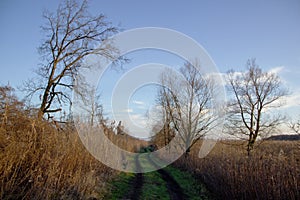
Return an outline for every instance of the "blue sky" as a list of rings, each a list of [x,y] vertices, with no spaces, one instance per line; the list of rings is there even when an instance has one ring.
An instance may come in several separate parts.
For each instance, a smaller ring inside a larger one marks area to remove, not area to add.
[[[173,29],[191,37],[203,46],[212,58],[221,72],[225,72],[230,69],[243,70],[247,59],[256,58],[259,65],[265,70],[276,70],[292,93],[288,101],[290,106],[285,107],[287,112],[294,116],[299,116],[300,89],[299,88],[300,82],[300,0],[272,0],[261,1],[257,0],[247,1],[230,0],[226,1],[207,0],[197,1],[177,1],[173,0],[159,1],[141,1],[93,0],[90,4],[90,11],[94,14],[104,13],[113,24],[119,25],[122,30],[143,27],[161,27]],[[1,62],[0,83],[5,84],[9,82],[14,87],[21,85],[24,80],[34,76],[32,72],[37,66],[40,60],[37,50],[42,38],[39,26],[43,24],[42,13],[43,9],[55,10],[60,1],[32,0],[23,1],[19,0],[0,0],[0,48]]]

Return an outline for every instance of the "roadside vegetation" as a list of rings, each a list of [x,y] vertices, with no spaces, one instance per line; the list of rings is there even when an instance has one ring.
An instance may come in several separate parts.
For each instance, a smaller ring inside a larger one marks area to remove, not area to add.
[[[217,195],[221,199],[300,199],[300,141],[265,141],[258,146],[250,157],[247,156],[245,143],[238,141],[219,141],[207,157],[201,159],[197,157],[201,142],[193,148],[189,157],[184,157],[178,160],[174,165],[182,170],[191,172],[200,182],[205,184],[212,193]]]
[[[89,198],[102,199],[105,193],[109,192],[107,184],[112,178],[119,175],[120,173],[104,165],[89,154],[83,145],[72,122],[67,121],[58,128],[54,122],[36,119],[36,109],[27,108],[24,103],[15,96],[12,88],[8,86],[0,87],[0,195],[0,199],[87,199]],[[111,140],[119,144],[128,151],[132,151],[142,143],[146,143],[128,136],[124,141],[124,136],[112,134]]]

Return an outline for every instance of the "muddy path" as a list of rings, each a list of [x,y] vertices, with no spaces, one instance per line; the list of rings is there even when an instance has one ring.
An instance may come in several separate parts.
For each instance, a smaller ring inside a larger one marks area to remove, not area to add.
[[[168,172],[163,169],[160,169],[156,171],[161,175],[162,178],[166,183],[169,195],[171,200],[177,200],[188,199],[186,195],[184,194],[183,190],[180,186],[175,180]],[[150,158],[149,153],[147,157],[149,161],[154,167],[159,168],[159,166]]]

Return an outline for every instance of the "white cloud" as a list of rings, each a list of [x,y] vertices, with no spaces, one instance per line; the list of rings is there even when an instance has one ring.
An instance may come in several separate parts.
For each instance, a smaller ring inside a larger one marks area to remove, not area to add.
[[[131,102],[134,104],[139,105],[144,105],[146,104],[142,101],[139,101],[135,100]]]
[[[284,97],[283,96],[284,105],[283,105],[279,108],[284,109],[292,107],[300,106],[300,92],[296,92],[298,93],[294,93],[290,95],[288,95]]]
[[[133,109],[125,109],[121,111],[127,113],[132,113],[133,111]]]
[[[133,100],[131,104],[132,104],[133,107],[138,109],[143,110],[147,109],[146,103],[142,101],[134,100]]]
[[[271,73],[278,74],[283,71],[285,67],[283,66],[277,66],[279,67],[275,67],[269,70],[268,72]]]
[[[272,73],[278,75],[278,74],[284,72],[282,71],[286,71],[286,68],[283,66],[276,66],[278,67],[274,67],[269,70],[268,69],[268,73]],[[232,73],[232,77],[234,78],[238,78],[236,77],[240,76],[244,75],[246,71],[235,71]],[[228,78],[229,78],[227,73],[220,73],[220,75],[223,79],[226,85],[230,85],[229,84]],[[283,80],[284,84],[286,81]]]

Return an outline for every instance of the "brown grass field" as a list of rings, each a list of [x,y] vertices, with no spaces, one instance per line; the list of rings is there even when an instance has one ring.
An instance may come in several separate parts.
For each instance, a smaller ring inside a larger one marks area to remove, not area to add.
[[[34,120],[18,118],[8,122],[4,127],[1,123],[0,130],[0,163],[0,195],[0,199],[55,199],[59,198],[64,199],[80,199],[91,196],[99,196],[103,191],[105,184],[114,172],[114,171],[101,164],[89,154],[81,143],[79,138],[76,133],[69,130],[60,133],[53,127],[46,123],[40,122],[35,122]]]
[[[102,199],[109,190],[107,183],[113,178],[117,176],[119,172],[111,169],[102,164],[90,155],[82,144],[72,124],[63,126],[58,130],[52,122],[38,121],[32,116],[31,111],[24,109],[23,105],[13,97],[6,97],[1,93],[4,100],[0,98],[0,199]],[[244,143],[236,141],[219,141],[207,157],[198,159],[198,152],[201,142],[193,147],[188,157],[183,157],[173,164],[184,170],[190,171],[214,193],[220,199],[300,199],[300,141],[265,141],[258,145],[248,158]],[[131,151],[137,151],[140,146],[146,146],[147,142],[138,140],[124,135],[117,136],[111,133],[107,136],[122,148]]]
[[[119,173],[103,165],[92,157],[85,149],[72,126],[65,126],[63,130],[58,131],[51,123],[37,121],[14,109],[6,118],[1,118],[0,129],[0,199],[77,199],[100,198],[106,193],[106,183]],[[188,158],[181,158],[174,164],[179,168],[190,171],[209,187],[209,189],[221,199],[300,199],[300,141],[265,141],[255,149],[248,158],[244,145],[240,142],[220,141],[206,158],[198,159],[198,151],[200,144],[193,148]],[[130,137],[127,143],[119,143],[122,147],[130,151],[134,151],[141,145],[146,145],[146,142],[140,142]],[[123,140],[113,135],[112,140],[116,142]]]
[[[75,129],[72,125],[64,125],[59,131],[54,124],[46,121],[38,121],[33,117],[29,117],[31,111],[23,109],[22,103],[13,98],[8,98],[4,106],[1,103],[0,118],[0,199],[97,199],[101,199],[107,191],[106,183],[118,174],[118,172],[107,167],[90,155],[83,145]],[[111,134],[113,142],[117,143],[123,148],[129,151],[133,151],[140,145],[140,141],[131,137],[127,137],[125,143],[123,138]]]
[[[265,141],[258,145],[250,157],[247,156],[246,147],[242,142],[232,141],[219,141],[209,155],[202,159],[198,159],[198,152],[200,144],[192,149],[191,154],[188,158],[182,158],[177,161],[176,165],[184,170],[188,170],[195,174],[202,181],[209,187],[209,189],[221,199],[300,199],[300,141]]]

